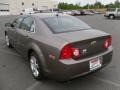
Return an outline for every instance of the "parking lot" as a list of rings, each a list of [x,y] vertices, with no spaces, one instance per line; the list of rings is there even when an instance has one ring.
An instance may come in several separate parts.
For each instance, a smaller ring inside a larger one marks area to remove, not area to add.
[[[35,80],[34,79],[31,74],[28,63],[13,49],[9,49],[5,44],[4,33],[4,24],[14,17],[15,16],[1,16],[0,19],[0,90],[120,90],[120,59],[119,61],[120,53],[120,19],[110,20],[106,19],[103,15],[95,15],[93,16],[78,16],[78,18],[80,18],[88,24],[94,28],[97,29],[104,31],[111,34],[113,38],[114,55],[112,61],[110,65],[96,73],[84,77],[80,77],[76,79],[69,81],[61,83],[53,80],[48,80],[48,79],[39,82]]]

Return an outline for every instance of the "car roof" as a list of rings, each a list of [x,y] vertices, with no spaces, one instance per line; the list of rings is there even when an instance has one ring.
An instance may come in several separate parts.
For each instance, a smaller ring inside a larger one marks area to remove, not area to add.
[[[40,18],[46,18],[59,16],[71,16],[69,15],[58,13],[39,13],[37,14],[31,14],[31,16],[36,17],[36,16]]]

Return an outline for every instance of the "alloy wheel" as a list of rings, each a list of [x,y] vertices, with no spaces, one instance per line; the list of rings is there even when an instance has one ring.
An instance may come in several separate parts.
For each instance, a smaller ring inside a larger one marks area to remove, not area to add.
[[[31,56],[30,61],[30,65],[32,72],[35,77],[38,77],[40,73],[38,69],[39,69],[39,65],[36,58],[33,56]]]

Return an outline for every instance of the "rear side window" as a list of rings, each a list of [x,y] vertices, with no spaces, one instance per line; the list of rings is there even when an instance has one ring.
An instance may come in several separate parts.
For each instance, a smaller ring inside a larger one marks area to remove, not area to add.
[[[54,17],[45,18],[44,21],[47,25],[53,32],[54,33],[61,33],[65,32],[78,31],[90,29],[91,27],[79,19],[75,18],[76,17],[63,16],[59,17],[61,16],[57,17],[58,16]]]
[[[15,28],[19,28],[20,25],[22,20],[24,19],[21,17],[17,18],[17,19],[13,21],[13,24]]]
[[[31,17],[28,17],[26,18],[22,21],[22,22],[20,26],[20,29],[27,30],[27,31],[31,31],[31,25],[33,29],[34,21],[35,20]]]

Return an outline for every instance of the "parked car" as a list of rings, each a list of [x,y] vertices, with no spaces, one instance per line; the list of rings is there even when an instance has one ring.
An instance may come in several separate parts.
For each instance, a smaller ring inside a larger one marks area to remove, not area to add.
[[[51,13],[50,10],[37,10],[39,11],[35,13]]]
[[[94,14],[101,14],[103,13],[99,11],[95,11]]]
[[[21,11],[23,12],[19,13],[22,15],[27,14],[31,14],[35,13],[34,9],[32,8],[27,8]]]
[[[85,10],[80,10],[80,15],[86,15],[84,11]]]
[[[116,17],[120,17],[120,8],[109,8],[108,10],[107,8],[106,14],[104,16],[109,18],[110,19],[115,19]]]
[[[44,77],[48,77],[56,80],[61,81],[72,79],[80,76],[85,75],[98,70],[104,67],[109,64],[112,58],[113,51],[112,44],[111,46],[112,39],[111,35],[101,31],[97,30],[95,30],[81,20],[72,16],[67,15],[63,14],[45,13],[40,14],[28,15],[19,16],[9,23],[5,23],[5,35],[6,43],[8,47],[14,47],[25,59],[29,61],[30,65],[30,68],[35,79],[40,80],[44,78]]]
[[[88,10],[83,10],[84,14],[87,15],[94,15],[94,13],[93,13]]]
[[[57,8],[53,8],[55,9],[49,9],[50,12],[55,13],[61,12],[61,10]]]
[[[72,15],[72,12],[70,11],[64,11],[62,12],[63,14]]]
[[[97,14],[102,14],[102,12],[94,10],[88,10],[92,13]]]
[[[74,16],[79,16],[81,14],[80,11],[76,10],[72,10],[74,11],[71,11],[71,15]]]

